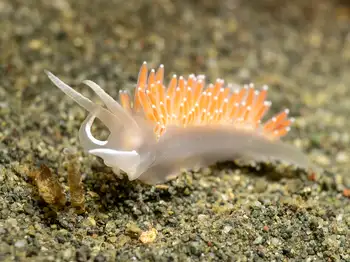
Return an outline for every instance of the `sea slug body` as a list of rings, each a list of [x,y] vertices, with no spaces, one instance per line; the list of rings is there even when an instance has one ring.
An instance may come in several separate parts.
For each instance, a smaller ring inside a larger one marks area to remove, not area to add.
[[[304,168],[309,168],[310,164],[306,156],[296,148],[281,141],[280,138],[288,133],[294,118],[288,118],[289,110],[286,109],[265,122],[261,122],[271,106],[271,102],[266,101],[268,87],[264,85],[260,91],[256,90],[253,85],[246,85],[242,88],[236,89],[224,85],[224,81],[218,78],[214,84],[205,85],[205,76],[190,75],[187,79],[174,75],[166,88],[164,81],[164,68],[162,64],[157,71],[153,70],[149,72],[145,61],[141,67],[133,99],[129,95],[127,91],[120,91],[118,103],[99,86],[90,80],[83,81],[100,97],[106,107],[96,104],[73,89],[51,73],[46,72],[50,80],[65,93],[87,110],[89,114],[81,126],[79,133],[80,142],[86,151],[103,159],[106,165],[112,167],[116,173],[120,168],[127,174],[130,180],[138,179],[149,184],[155,184],[162,183],[177,176],[181,168],[188,168],[208,166],[216,162],[232,160],[236,157],[242,157],[256,161],[275,160],[283,161]],[[106,141],[101,141],[93,137],[91,133],[91,127],[95,118],[99,118],[110,131],[110,135]]]

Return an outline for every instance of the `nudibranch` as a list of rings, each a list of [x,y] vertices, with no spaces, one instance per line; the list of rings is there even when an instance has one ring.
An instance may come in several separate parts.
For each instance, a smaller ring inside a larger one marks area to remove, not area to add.
[[[148,184],[155,184],[162,183],[177,176],[181,169],[199,168],[221,162],[241,158],[257,161],[268,161],[273,160],[282,161],[301,168],[309,168],[310,164],[306,156],[298,149],[281,141],[281,137],[286,135],[290,129],[293,119],[288,116],[289,110],[286,109],[264,122],[262,122],[272,103],[266,100],[268,86],[263,86],[258,92],[253,85],[245,85],[241,88],[235,88],[231,85],[225,86],[223,79],[217,79],[215,83],[206,85],[205,76],[201,75],[196,76],[192,74],[186,78],[173,75],[166,87],[164,81],[164,66],[160,65],[159,69],[149,71],[145,61],[140,70],[136,87],[132,98],[127,91],[119,91],[119,103],[110,96],[97,84],[89,80],[82,81],[97,94],[104,103],[105,107],[93,102],[63,82],[50,72],[46,71],[49,78],[55,85],[89,112],[79,131],[79,137],[81,144],[86,151],[103,159],[105,164],[113,169],[117,173],[120,169],[125,172],[130,180],[138,179]],[[91,127],[96,117],[108,128],[110,133],[106,141],[97,140],[91,133]]]

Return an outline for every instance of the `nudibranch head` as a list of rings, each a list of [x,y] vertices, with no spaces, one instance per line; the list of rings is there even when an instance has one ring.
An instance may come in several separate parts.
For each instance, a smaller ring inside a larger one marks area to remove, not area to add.
[[[268,86],[263,86],[260,90],[256,90],[252,84],[236,89],[229,85],[225,86],[224,81],[218,78],[214,84],[205,85],[205,76],[201,75],[196,76],[192,74],[186,78],[173,75],[168,85],[164,85],[164,65],[160,66],[157,71],[153,70],[149,72],[145,61],[140,70],[133,98],[124,89],[119,92],[119,103],[107,94],[100,86],[90,80],[82,81],[97,94],[104,103],[105,107],[100,106],[82,95],[56,77],[51,72],[46,72],[51,81],[90,113],[80,128],[79,137],[82,145],[86,151],[103,158],[105,164],[116,170],[121,169],[126,172],[130,180],[139,179],[150,184],[162,183],[176,176],[181,168],[199,167],[209,165],[219,161],[231,160],[236,157],[243,157],[259,161],[272,159],[284,161],[305,168],[309,167],[307,157],[297,149],[280,141],[281,137],[287,134],[294,119],[288,116],[290,110],[286,109],[264,122],[262,120],[271,107],[271,102],[266,101]],[[96,117],[100,119],[111,133],[106,141],[101,141],[93,137],[91,133],[91,127]]]

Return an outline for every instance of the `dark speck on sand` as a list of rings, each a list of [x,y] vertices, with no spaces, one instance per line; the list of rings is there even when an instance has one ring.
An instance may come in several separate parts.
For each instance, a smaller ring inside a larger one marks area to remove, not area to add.
[[[350,123],[350,2],[333,0],[296,0],[292,1],[264,0],[180,0],[126,0],[75,1],[67,0],[47,1],[1,0],[0,8],[0,261],[292,261],[350,261]],[[87,88],[80,84],[81,80],[90,79],[98,83],[115,98],[120,88],[130,89],[134,86],[140,65],[145,59],[152,66],[164,63],[167,77],[173,74],[205,73],[212,82],[218,76],[233,84],[253,82],[258,86],[268,83],[270,91],[269,97],[273,103],[272,112],[288,107],[297,120],[285,141],[302,149],[324,172],[316,174],[286,169],[281,165],[261,164],[254,168],[233,163],[221,164],[195,172],[186,173],[162,187],[152,187],[118,178],[98,159],[82,152],[76,132],[87,113],[48,81],[43,69],[48,69],[86,95],[95,98]],[[49,167],[67,192],[67,174],[64,151],[67,147],[78,153],[85,190],[85,213],[77,214],[69,204],[62,210],[47,205],[38,195],[37,190],[28,177],[28,169],[44,164]]]

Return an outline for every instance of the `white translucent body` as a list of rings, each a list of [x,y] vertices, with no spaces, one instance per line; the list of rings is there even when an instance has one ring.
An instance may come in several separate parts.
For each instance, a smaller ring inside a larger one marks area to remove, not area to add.
[[[94,82],[90,81],[84,81],[101,99],[107,108],[101,107],[85,97],[63,82],[51,73],[46,72],[51,81],[66,94],[87,110],[89,114],[81,126],[79,133],[80,142],[84,149],[91,154],[101,157],[106,165],[116,170],[122,169],[128,176],[130,180],[138,179],[149,184],[162,183],[177,176],[182,168],[190,169],[194,167],[208,166],[217,162],[232,160],[236,157],[242,157],[256,161],[275,160],[284,161],[302,168],[310,168],[307,157],[297,149],[278,140],[272,141],[252,132],[228,126],[215,125],[211,126],[196,126],[183,128],[174,126],[168,126],[165,133],[157,140],[153,132],[153,123],[146,121],[142,115],[125,111],[123,107]],[[91,133],[91,126],[97,116],[109,130],[110,134],[106,141],[101,141],[93,137]]]

